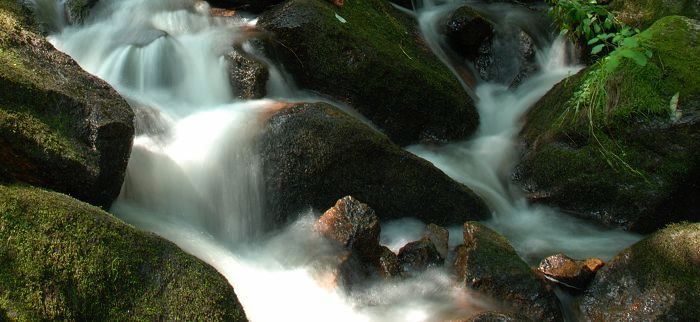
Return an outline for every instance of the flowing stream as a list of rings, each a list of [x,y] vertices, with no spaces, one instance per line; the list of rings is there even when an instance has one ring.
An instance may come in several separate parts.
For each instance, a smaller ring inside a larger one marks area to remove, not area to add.
[[[347,294],[326,280],[333,270],[323,258],[332,258],[335,249],[310,231],[317,214],[303,214],[297,222],[272,235],[264,233],[264,197],[260,160],[254,148],[255,137],[267,112],[281,105],[274,99],[236,101],[228,77],[228,63],[223,56],[235,45],[244,45],[255,19],[210,17],[208,4],[191,0],[100,0],[83,26],[71,26],[54,14],[62,12],[59,0],[34,0],[41,18],[50,21],[56,32],[48,38],[59,49],[69,54],[86,70],[110,82],[134,108],[137,116],[137,134],[121,194],[111,211],[129,223],[162,236],[215,267],[233,286],[251,321],[305,320],[312,321],[425,321],[459,319],[492,307],[490,302],[453,283],[447,273],[436,269],[406,280],[376,283]],[[514,138],[520,128],[520,118],[549,88],[580,67],[566,65],[563,41],[545,41],[538,52],[539,71],[513,90],[499,83],[482,83],[471,94],[478,99],[481,126],[473,139],[444,146],[412,146],[408,150],[432,162],[453,178],[467,185],[485,199],[495,215],[486,224],[504,234],[526,260],[533,261],[561,250],[573,257],[599,256],[607,259],[639,237],[619,231],[609,231],[559,214],[552,209],[531,206],[507,179],[516,157]],[[419,5],[415,14],[427,43],[457,75],[463,66],[448,53],[436,28],[440,18],[457,6],[457,2],[433,3],[427,0]],[[409,218],[383,224],[381,242],[394,250],[422,235],[425,225]],[[273,69],[267,89],[271,96],[301,100],[310,98],[285,82],[280,71]],[[460,244],[461,228],[453,227],[450,244]]]

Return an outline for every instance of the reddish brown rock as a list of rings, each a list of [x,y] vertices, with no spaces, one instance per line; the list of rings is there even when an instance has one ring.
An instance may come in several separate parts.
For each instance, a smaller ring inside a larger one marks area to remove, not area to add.
[[[359,258],[365,261],[369,261],[379,257],[379,240],[380,228],[378,219],[374,210],[349,195],[337,201],[335,206],[326,211],[315,225],[315,229],[325,237],[329,239],[337,241],[340,245],[357,254]]]
[[[381,246],[380,255],[376,263],[376,268],[380,276],[386,279],[401,276],[402,271],[400,262],[397,255],[388,248],[384,246]]]
[[[342,7],[344,3],[344,0],[329,0],[329,2],[330,2],[338,7]]]
[[[442,266],[444,263],[444,257],[442,257],[431,240],[427,237],[423,237],[422,239],[407,244],[399,250],[398,258],[401,264],[402,270],[406,273],[410,274],[414,272],[420,272],[432,267]]]
[[[604,262],[600,259],[596,258],[591,258],[583,260],[575,260],[561,253],[545,258],[539,265],[538,270],[550,278],[568,287],[576,289],[585,289],[590,282],[594,277],[597,270],[604,266]]]
[[[449,236],[449,232],[446,228],[433,224],[429,224],[427,227],[425,236],[434,244],[436,249],[440,254],[443,258],[447,258],[448,250]]]

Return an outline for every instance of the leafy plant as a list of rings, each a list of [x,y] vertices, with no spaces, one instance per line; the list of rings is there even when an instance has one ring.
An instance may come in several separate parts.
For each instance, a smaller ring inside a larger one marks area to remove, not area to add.
[[[567,36],[573,41],[583,44],[590,49],[590,55],[595,59],[605,58],[606,62],[605,68],[611,71],[615,70],[623,57],[630,59],[640,66],[645,66],[648,60],[652,56],[652,52],[642,46],[634,36],[639,33],[639,29],[633,29],[620,23],[606,7],[598,4],[595,0],[547,0],[550,5],[549,14],[561,29],[561,33]]]

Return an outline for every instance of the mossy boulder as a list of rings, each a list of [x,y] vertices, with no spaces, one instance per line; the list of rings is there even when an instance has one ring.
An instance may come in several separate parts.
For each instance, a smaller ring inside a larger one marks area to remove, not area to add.
[[[700,29],[700,22],[675,15],[658,20],[651,28],[635,37],[641,44],[654,52],[644,67],[626,59],[613,71],[607,70],[605,62],[590,67],[558,84],[541,99],[526,116],[526,124],[521,134],[525,149],[525,153],[513,176],[529,193],[532,200],[558,207],[563,210],[604,224],[641,232],[650,232],[670,222],[700,219],[700,188],[700,104]]]
[[[316,0],[290,0],[260,15],[258,25],[274,34],[275,39],[269,42],[268,51],[271,56],[277,57],[301,88],[311,90],[349,104],[374,123],[395,142],[402,145],[422,141],[441,141],[465,138],[475,130],[478,124],[478,114],[470,97],[464,90],[456,77],[438,60],[421,40],[413,19],[401,13],[383,0],[363,0],[349,1],[339,8],[326,1]]]
[[[31,187],[0,186],[0,310],[12,320],[181,320],[244,321],[245,316],[233,290],[224,277],[203,262],[183,252],[173,244],[149,233],[140,232],[98,208],[58,193]]]
[[[553,291],[518,255],[505,238],[494,231],[477,222],[465,222],[464,227],[464,244],[457,248],[453,266],[458,279],[468,288],[491,297],[495,300],[501,302],[507,310],[512,310],[534,321],[559,321],[563,320],[562,314],[559,307],[559,302]]]
[[[62,192],[87,202],[107,208],[118,195],[123,180],[133,136],[133,113],[130,107],[108,84],[84,71],[68,56],[59,52],[44,39],[30,12],[17,1],[3,1],[0,5],[0,182],[24,182]]]
[[[612,0],[609,5],[609,8],[619,20],[628,25],[642,29],[649,27],[657,20],[663,17],[673,15],[680,15],[695,19],[700,19],[700,2],[696,0]]]
[[[596,321],[694,321],[700,316],[700,307],[697,302],[700,297],[700,223],[683,223],[670,225],[624,250],[599,271],[590,287],[579,302],[583,320]]]
[[[299,104],[276,111],[266,122],[258,142],[262,162],[266,194],[266,211],[277,225],[283,224],[312,208],[318,210],[329,209],[339,198],[350,195],[371,205],[381,220],[410,217],[443,225],[486,218],[490,213],[482,200],[466,187],[454,181],[430,163],[396,146],[385,136],[333,106],[323,103],[311,104]]]

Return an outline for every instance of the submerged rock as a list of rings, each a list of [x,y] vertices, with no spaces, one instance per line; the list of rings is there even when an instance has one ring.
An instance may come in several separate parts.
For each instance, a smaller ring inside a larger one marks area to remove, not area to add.
[[[585,289],[600,268],[604,266],[604,262],[600,259],[596,258],[591,258],[584,260],[575,260],[563,254],[558,254],[545,258],[539,265],[538,270],[550,278],[566,286],[579,290]]]
[[[404,272],[409,275],[421,272],[431,268],[443,266],[445,259],[438,251],[432,241],[429,238],[425,237],[420,240],[408,243],[399,250],[398,259]]]
[[[421,141],[432,142],[465,138],[475,130],[478,124],[478,115],[473,102],[447,67],[442,64],[420,40],[414,21],[393,8],[385,0],[359,0],[345,3],[341,9],[325,1],[307,0],[290,0],[261,15],[257,25],[274,33],[276,38],[269,43],[269,52],[278,58],[300,87],[311,90],[349,104],[375,124],[395,142],[402,145]]]
[[[469,288],[489,296],[502,303],[507,307],[535,321],[559,321],[563,319],[559,306],[559,302],[552,289],[548,287],[544,280],[537,276],[519,256],[505,238],[492,230],[476,222],[466,222],[464,226],[464,240],[465,244],[458,247],[456,258],[453,265],[458,278]]]
[[[500,11],[496,13],[467,5],[462,6],[453,12],[444,22],[445,28],[444,32],[450,46],[457,54],[471,63],[476,73],[483,81],[500,83],[513,86],[517,86],[526,78],[535,73],[538,69],[536,61],[536,42],[528,33],[539,32],[540,25],[544,19],[537,13],[520,6],[503,4],[515,12],[519,18],[515,19],[506,19],[501,16]]]
[[[266,64],[243,52],[239,49],[235,49],[224,56],[229,64],[229,72],[231,85],[234,90],[234,96],[239,99],[258,99],[266,96],[266,86],[269,76],[269,72]]]
[[[599,271],[591,285],[584,295],[579,304],[584,320],[593,321],[689,321],[696,320],[700,314],[698,303],[700,296],[700,223],[683,223],[671,225],[638,242],[620,253]]]
[[[340,198],[350,195],[372,206],[381,220],[405,217],[412,217],[442,225],[453,224],[465,220],[487,218],[489,211],[483,201],[467,188],[451,179],[428,162],[413,155],[392,144],[388,138],[347,114],[325,103],[300,104],[277,111],[267,120],[258,143],[262,161],[266,195],[266,211],[276,224],[284,224],[310,208],[317,209],[327,209]]]
[[[102,207],[108,207],[119,193],[127,163],[134,132],[132,109],[108,84],[84,71],[68,56],[59,52],[43,38],[28,9],[21,6],[19,1],[3,1],[0,5],[0,182],[21,182],[53,189]]]
[[[514,313],[490,312],[485,312],[477,315],[465,321],[466,322],[519,322],[532,321],[525,317],[518,315]]]
[[[0,251],[0,317],[4,313],[12,320],[178,320],[245,321],[246,317],[233,290],[224,277],[201,261],[185,253],[172,244],[152,234],[138,231],[98,208],[76,200],[65,195],[36,188],[0,186]]]
[[[623,59],[621,65],[611,72],[606,69],[604,63],[590,67],[558,84],[541,99],[526,116],[526,124],[520,135],[526,150],[513,176],[531,196],[531,200],[548,204],[582,217],[593,219],[604,224],[641,232],[651,232],[667,223],[682,220],[700,220],[700,154],[700,91],[700,45],[700,21],[681,17],[667,17],[658,21],[650,28],[635,38],[655,55],[642,67],[627,59]]]

